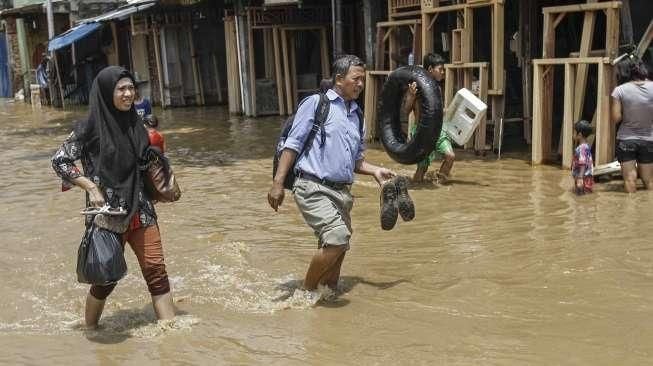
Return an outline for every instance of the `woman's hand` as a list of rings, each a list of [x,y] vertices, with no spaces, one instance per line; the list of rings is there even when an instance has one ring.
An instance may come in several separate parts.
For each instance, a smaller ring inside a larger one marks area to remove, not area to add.
[[[91,206],[96,207],[101,207],[105,205],[106,203],[103,195],[99,188],[95,185],[94,185],[89,189],[87,191],[88,193]]]
[[[407,90],[410,95],[415,96],[417,95],[417,83],[415,82],[411,82],[413,83],[408,84],[408,88]]]

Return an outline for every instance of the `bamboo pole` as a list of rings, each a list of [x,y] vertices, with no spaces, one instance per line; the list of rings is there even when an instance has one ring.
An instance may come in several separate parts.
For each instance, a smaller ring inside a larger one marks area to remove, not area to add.
[[[279,50],[280,43],[279,38],[279,29],[276,27],[272,29],[274,54],[275,74],[275,80],[277,89],[278,105],[279,115],[286,115],[286,110],[284,100],[283,79],[282,66],[281,64],[282,62]]]
[[[159,88],[160,100],[161,105],[164,110],[166,106],[166,102],[164,97],[163,82],[161,66],[161,55],[159,47],[159,41],[160,41],[157,29],[157,24],[152,27],[154,50],[155,50],[156,68],[157,75]]]
[[[53,53],[54,56],[55,68],[57,75],[57,79],[59,86],[59,91],[61,99],[62,104],[62,108],[65,108],[65,99],[63,89],[63,87],[60,75],[60,70],[58,61],[58,57],[56,52]]]
[[[195,94],[195,100],[198,105],[205,105],[203,85],[201,77],[199,75],[198,67],[197,63],[198,63],[194,42],[194,38],[192,32],[192,25],[187,33],[190,46],[192,73],[193,73]]]
[[[292,89],[290,77],[290,63],[288,49],[288,34],[284,29],[280,29],[282,45],[283,59],[285,60],[284,65],[285,92],[286,96],[286,109],[288,112],[288,114],[292,114],[293,109],[292,100]]]
[[[573,154],[573,125],[575,120],[575,110],[574,106],[575,94],[578,90],[575,86],[575,81],[577,80],[576,69],[583,65],[565,64],[564,99],[564,112],[562,128],[561,130],[562,142],[561,146],[562,150],[562,166],[565,168],[570,168],[571,166]]]

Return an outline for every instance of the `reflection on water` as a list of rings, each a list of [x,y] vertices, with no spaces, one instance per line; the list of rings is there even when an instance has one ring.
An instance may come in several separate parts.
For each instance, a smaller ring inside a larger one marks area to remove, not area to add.
[[[269,208],[265,199],[270,182],[272,151],[282,117],[247,119],[229,116],[225,108],[158,110],[169,153],[184,193],[180,203],[158,205],[167,263],[180,316],[172,322],[156,322],[135,258],[127,248],[129,272],[108,301],[100,332],[84,332],[79,329],[86,286],[75,283],[74,267],[77,247],[82,233],[82,218],[76,214],[84,201],[79,189],[62,193],[47,160],[85,111],[34,111],[22,104],[0,103],[0,231],[2,235],[0,262],[0,340],[3,345],[0,364],[51,362],[57,364],[147,363],[155,360],[202,364],[213,362],[221,364],[541,364],[648,364],[652,356],[653,331],[649,325],[652,314],[653,245],[651,238],[652,194],[643,190],[629,197],[621,192],[619,181],[598,185],[596,194],[574,197],[568,172],[552,167],[529,167],[528,156],[510,155],[500,161],[460,153],[450,185],[421,184],[410,191],[416,203],[417,218],[386,233],[379,228],[377,187],[369,177],[360,177],[353,189],[356,202],[353,212],[354,235],[337,294],[327,292],[308,293],[298,289],[316,243],[289,196],[278,214]],[[369,159],[408,175],[414,168],[393,163],[374,145],[367,153]]]

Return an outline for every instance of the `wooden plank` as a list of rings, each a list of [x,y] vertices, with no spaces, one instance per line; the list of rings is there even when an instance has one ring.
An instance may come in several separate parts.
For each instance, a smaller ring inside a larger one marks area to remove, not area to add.
[[[461,54],[463,62],[471,62],[473,59],[473,51],[474,19],[472,9],[468,8],[465,8],[464,13],[464,30]]]
[[[251,112],[252,116],[256,117],[258,115],[257,110],[257,106],[256,99],[257,95],[256,86],[256,78],[254,50],[254,38],[252,26],[252,18],[253,14],[249,11],[247,21],[247,31],[246,29],[248,40],[248,69],[250,85],[250,90]]]
[[[421,47],[422,47],[421,37],[422,35],[421,30],[422,26],[418,24],[418,25],[415,26],[416,30],[413,35],[413,41],[412,43],[413,47],[414,65],[418,65],[422,63],[422,58],[423,56]]]
[[[66,106],[64,93],[63,90],[63,85],[61,80],[59,63],[58,62],[58,55],[56,51],[54,53],[53,51],[55,68],[59,89],[58,87],[62,105],[63,106],[61,107],[65,109]]]
[[[504,26],[504,5],[496,2],[492,9],[492,45],[491,49],[492,57],[492,77],[491,88],[498,90],[502,90],[504,87],[504,33],[505,35]]]
[[[385,38],[386,30],[383,28],[377,28],[376,42],[375,65],[375,69],[380,70],[385,69]]]
[[[448,68],[453,69],[460,69],[475,68],[488,67],[490,63],[486,62],[463,62],[465,63],[453,64],[445,64],[444,66],[446,70]]]
[[[113,21],[110,23],[112,35],[112,40],[113,44],[112,44],[114,52],[115,61],[114,63],[110,63],[110,65],[115,65],[115,66],[119,65],[119,59],[120,61],[119,55],[118,40],[117,31],[117,27],[116,22]]]
[[[421,24],[421,19],[408,19],[404,20],[397,20],[393,21],[377,22],[376,24],[377,28],[380,27],[388,27],[405,26],[410,25]]]
[[[296,50],[295,33],[291,31],[290,36],[290,78],[292,81],[291,86],[292,84],[292,90],[291,94],[292,100],[292,109],[294,110],[296,107],[298,102],[297,80],[296,55]]]
[[[191,65],[194,82],[195,95],[195,99],[196,105],[204,105],[204,97],[203,84],[201,79],[199,75],[197,62],[197,56],[195,52],[194,40],[192,32],[192,27],[188,27],[188,29],[186,33],[190,48],[191,58]]]
[[[461,70],[463,75],[463,87],[471,91],[472,89],[473,73],[472,75],[473,69],[467,68]],[[463,147],[467,150],[474,149],[475,147],[476,136],[478,135],[478,128],[474,133],[474,137],[469,140]]]
[[[454,80],[454,68],[445,68],[445,78],[446,82],[444,83],[445,88],[444,95],[444,108],[448,107],[452,100],[454,93],[454,89],[455,85]]]
[[[553,23],[553,28],[555,29],[564,18],[566,15],[566,13],[561,13],[557,14]]]
[[[622,6],[620,10],[620,17],[621,31],[620,44],[634,44],[633,29],[631,13],[630,0],[622,0]]]
[[[284,65],[285,94],[286,96],[286,108],[287,114],[292,114],[294,109],[292,102],[292,89],[290,73],[290,65],[288,45],[288,33],[284,29],[280,29],[283,56],[282,59],[285,60]]]
[[[283,76],[281,63],[282,63],[281,57],[279,49],[280,48],[279,33],[279,28],[273,28],[272,30],[274,54],[275,74],[275,81],[277,89],[279,115],[286,115],[286,110],[284,100],[283,80],[284,80]]]
[[[462,45],[463,29],[452,29],[451,60],[452,63],[459,63],[463,62],[462,57]]]
[[[157,31],[158,27],[153,25],[152,30],[153,41],[152,41],[154,46],[155,56],[156,69],[158,81],[161,107],[165,109],[166,103],[164,96],[164,89],[162,72],[161,67],[161,54],[159,46],[160,39]]]
[[[581,65],[565,64],[564,105],[563,122],[561,131],[562,141],[562,166],[565,168],[570,168],[572,163],[574,142],[573,141],[573,125],[576,120],[574,113],[575,112],[574,103],[575,100],[574,95],[578,90],[575,86],[575,80],[577,80],[575,73],[575,68],[583,66]]]
[[[553,106],[555,71],[553,65],[549,65],[543,68],[545,69],[542,75],[542,79],[544,89],[540,103],[542,104],[542,117],[541,121],[542,135],[541,141],[542,147],[542,157],[544,161],[547,161],[551,151],[552,135]]]
[[[556,58],[536,59],[532,60],[532,64],[543,65],[563,65],[568,63],[575,64],[593,64],[610,63],[610,59],[606,57],[582,57],[580,58]]]
[[[591,50],[583,57],[605,57],[606,53],[606,49],[593,49],[595,50]],[[569,57],[572,58],[577,58],[581,57],[580,55],[580,51],[575,51],[577,52],[569,52]]]
[[[421,27],[422,35],[421,39],[422,43],[422,54],[425,55],[429,53],[433,52],[433,30],[431,29],[432,25],[430,23],[432,17],[434,22],[435,16],[424,13],[422,13],[422,24],[429,24],[429,26],[425,26]]]
[[[532,109],[533,113],[532,128],[531,160],[533,164],[540,164],[544,162],[545,151],[543,143],[543,109],[542,98],[544,93],[542,75],[544,66],[533,64],[533,100]]]
[[[475,135],[475,152],[484,152],[486,144],[487,122],[487,116],[481,120]],[[488,104],[488,97],[487,93],[488,89],[488,84],[489,72],[487,67],[482,67],[479,71],[479,98],[487,104]]]
[[[397,68],[397,63],[395,59],[398,55],[398,46],[397,33],[394,28],[389,28],[386,37],[388,37],[388,42],[389,70],[393,70]]]
[[[564,13],[577,12],[592,11],[608,9],[617,9],[621,7],[621,1],[610,1],[608,2],[593,3],[581,4],[577,4],[562,6],[556,6],[546,7],[542,8],[542,12],[546,15],[547,14],[553,14]]]
[[[375,129],[376,123],[376,77],[368,71],[366,72],[365,91],[365,97],[364,101],[365,105],[364,114],[364,120],[366,133],[365,138],[366,141],[371,141],[375,137],[376,127]]]
[[[639,43],[636,50],[636,55],[641,58],[642,58],[644,54],[653,40],[653,20],[649,23],[648,27]]]
[[[456,4],[444,6],[423,9],[422,12],[428,14],[441,13],[450,12],[467,9],[471,9],[483,7],[489,7],[495,4],[494,2],[469,2],[465,4]],[[503,4],[503,1],[497,1],[496,3],[500,3]]]
[[[543,46],[542,59],[555,59],[555,29],[553,25],[554,20],[552,15],[548,13],[544,13],[543,30]]]
[[[328,47],[327,34],[326,27],[322,27],[320,30],[320,42],[321,58],[322,74],[322,78],[328,78],[330,75],[330,67],[329,62]]]
[[[612,66],[608,64],[599,64],[598,69],[597,111],[596,116],[596,130],[595,149],[596,153],[595,164],[599,165],[609,163],[613,161],[614,153],[614,127],[610,120],[610,92],[612,84]]]
[[[588,69],[589,65],[587,64],[579,64],[577,69],[575,83],[576,91],[575,89],[574,96],[573,119],[577,121],[581,118],[584,105]],[[596,12],[585,12],[581,40],[581,44],[579,52],[579,57],[588,57],[591,48],[594,32],[596,17]]]
[[[619,8],[612,8],[607,10],[606,17],[607,17],[606,24],[606,40],[605,44],[607,53],[606,56],[612,59],[618,57],[619,47],[619,34],[620,30],[619,15]]]

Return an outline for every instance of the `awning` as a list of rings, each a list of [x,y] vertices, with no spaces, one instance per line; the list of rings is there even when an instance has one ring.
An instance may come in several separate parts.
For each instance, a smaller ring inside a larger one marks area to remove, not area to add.
[[[49,42],[48,49],[49,51],[53,51],[69,45],[89,35],[95,31],[102,26],[102,23],[93,22],[91,23],[84,23],[74,27],[70,29],[64,33],[56,37]]]
[[[86,19],[81,22],[98,22],[114,20],[120,20],[124,19],[133,14],[144,10],[149,8],[157,4],[158,0],[148,0],[144,1],[134,2],[133,3],[120,7],[112,11],[93,18]]]
[[[83,20],[81,20],[79,25],[56,37],[49,42],[48,50],[53,51],[69,45],[87,36],[102,26],[102,22],[106,21],[119,20],[126,18],[131,15],[138,12],[149,8],[157,4],[158,0],[141,0],[124,6],[120,7],[115,10],[96,17]]]
[[[32,4],[0,10],[0,18],[11,17],[21,17],[26,15],[37,14],[46,14],[45,6],[42,2],[38,4]],[[67,1],[55,0],[53,3],[53,12],[56,14],[67,14],[71,11],[69,9],[70,7]]]

